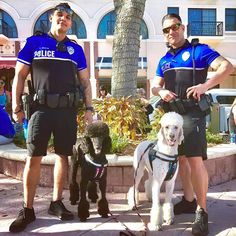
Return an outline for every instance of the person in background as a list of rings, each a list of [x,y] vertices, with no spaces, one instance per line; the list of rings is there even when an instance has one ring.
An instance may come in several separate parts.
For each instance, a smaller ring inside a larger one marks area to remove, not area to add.
[[[93,109],[92,105],[91,86],[85,56],[82,47],[70,39],[66,36],[67,32],[72,26],[72,18],[73,12],[68,3],[59,3],[52,11],[50,15],[51,28],[48,34],[38,33],[28,38],[26,44],[19,53],[17,60],[12,90],[12,103],[13,117],[16,122],[22,123],[25,117],[21,104],[21,96],[23,93],[25,80],[30,72],[34,91],[34,105],[32,108],[32,115],[29,120],[28,127],[27,148],[28,152],[23,177],[23,209],[19,212],[18,217],[10,224],[9,231],[15,233],[23,231],[27,225],[36,220],[33,204],[37,186],[40,177],[41,161],[43,156],[47,155],[48,142],[52,134],[53,136],[55,153],[57,154],[54,166],[54,180],[52,200],[49,206],[48,213],[56,216],[63,221],[72,220],[74,216],[64,205],[62,201],[63,186],[67,176],[68,166],[68,156],[72,156],[72,150],[77,138],[77,109],[83,95],[86,109],[84,118],[86,124],[92,123],[92,115]],[[80,84],[83,88],[83,94],[78,89],[77,84]]]
[[[5,85],[5,78],[3,75],[0,79],[0,107],[4,109],[6,109],[7,105],[9,105],[11,102],[11,97],[10,92],[6,90]]]
[[[229,133],[232,134],[236,135],[236,98],[235,98],[232,104],[229,116]]]
[[[104,87],[106,86],[101,85],[99,88],[99,93],[98,98],[101,99],[108,98],[112,96],[108,93],[106,88]]]
[[[233,72],[233,65],[217,52],[205,44],[195,43],[191,44],[184,36],[185,28],[179,15],[175,14],[167,14],[162,19],[162,29],[166,42],[168,43],[169,49],[165,56],[160,59],[157,69],[152,90],[153,95],[159,95],[163,101],[163,109],[165,104],[168,111],[180,110],[184,120],[183,130],[184,128],[184,141],[179,148],[179,160],[180,166],[179,171],[183,187],[184,195],[181,201],[174,206],[174,214],[189,213],[196,213],[196,217],[192,227],[192,235],[203,236],[208,234],[207,194],[208,188],[208,174],[203,161],[207,159],[207,151],[205,111],[210,109],[210,105],[206,100],[204,94],[207,90],[215,86],[223,81]],[[214,77],[206,81],[207,72],[210,65],[215,71]]]
[[[3,144],[11,143],[13,140],[15,134],[15,130],[13,125],[8,114],[4,108],[0,107],[0,145]]]

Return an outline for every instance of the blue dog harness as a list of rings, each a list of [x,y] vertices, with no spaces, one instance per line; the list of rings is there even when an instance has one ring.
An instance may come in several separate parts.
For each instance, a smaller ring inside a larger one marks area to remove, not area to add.
[[[175,173],[176,172],[178,159],[178,155],[170,156],[162,153],[158,151],[154,150],[154,142],[153,144],[149,150],[149,153],[148,153],[150,165],[153,171],[153,167],[152,162],[157,158],[163,161],[169,162],[169,168],[166,176],[164,180],[165,181],[171,180]]]

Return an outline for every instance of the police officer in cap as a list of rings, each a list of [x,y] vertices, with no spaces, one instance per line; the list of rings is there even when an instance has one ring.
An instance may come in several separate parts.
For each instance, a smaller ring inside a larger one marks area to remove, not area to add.
[[[21,106],[21,95],[23,92],[25,80],[30,71],[34,90],[34,105],[32,115],[29,121],[28,128],[27,148],[28,152],[23,178],[24,196],[23,208],[16,219],[10,226],[9,232],[19,232],[24,230],[28,224],[32,222],[36,219],[33,205],[36,189],[40,176],[40,164],[43,156],[47,155],[47,148],[49,139],[53,134],[55,152],[57,156],[55,160],[54,173],[54,185],[52,199],[48,211],[49,214],[57,216],[62,220],[73,220],[73,214],[67,210],[62,201],[62,196],[64,181],[66,179],[68,167],[68,156],[72,155],[72,148],[76,141],[77,125],[76,121],[78,104],[80,93],[77,86],[79,82],[83,89],[84,101],[86,107],[85,120],[87,124],[92,123],[91,88],[84,52],[82,48],[74,42],[68,39],[66,35],[72,24],[72,11],[70,7],[67,3],[61,3],[52,10],[50,17],[51,27],[49,34],[39,34],[29,37],[24,47],[19,53],[16,66],[12,92],[12,103],[13,117],[16,122],[22,123],[25,116]]]

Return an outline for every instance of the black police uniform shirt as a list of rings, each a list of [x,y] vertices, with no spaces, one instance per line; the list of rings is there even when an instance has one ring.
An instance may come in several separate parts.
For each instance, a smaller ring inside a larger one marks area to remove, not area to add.
[[[49,93],[57,93],[64,94],[67,92],[71,92],[75,91],[75,83],[77,71],[87,68],[85,56],[82,47],[76,43],[66,38],[60,45],[58,48],[58,43],[56,39],[51,36],[47,34],[42,34],[40,35],[35,35],[28,38],[25,45],[18,55],[17,61],[18,61],[31,67],[32,73],[33,83],[35,91],[42,89],[46,90]]]
[[[167,52],[165,56],[161,58],[156,71],[156,75],[164,78],[165,88],[177,94],[180,99],[186,99],[186,92],[187,88],[193,86],[193,51],[194,51],[195,71],[195,76],[196,84],[204,83],[206,81],[208,69],[213,60],[220,56],[220,54],[205,44],[200,44],[200,43],[196,45],[194,50],[192,45],[186,40],[185,44],[181,48],[177,49],[171,49]]]

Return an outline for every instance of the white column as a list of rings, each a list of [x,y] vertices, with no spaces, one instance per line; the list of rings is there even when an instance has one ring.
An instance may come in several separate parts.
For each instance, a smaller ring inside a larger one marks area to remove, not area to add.
[[[94,41],[90,41],[90,79],[92,90],[92,98],[96,98],[97,96],[96,83],[95,74],[95,70],[94,55]]]

